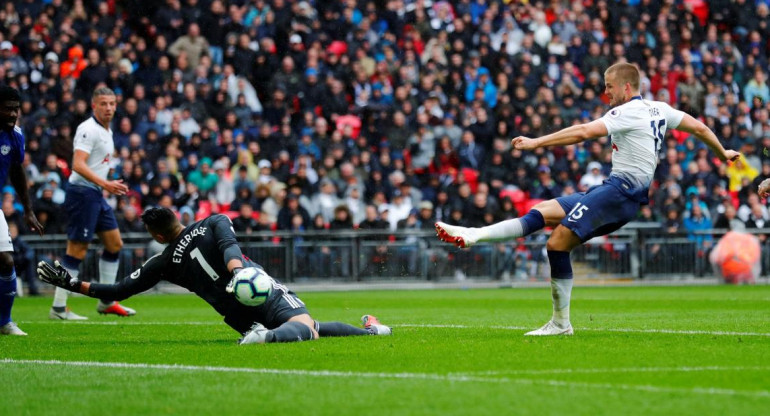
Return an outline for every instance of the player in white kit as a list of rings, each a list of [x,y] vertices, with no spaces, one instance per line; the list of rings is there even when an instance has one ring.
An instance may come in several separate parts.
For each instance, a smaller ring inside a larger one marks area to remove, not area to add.
[[[128,189],[122,180],[108,180],[110,161],[114,152],[113,134],[110,125],[116,110],[116,96],[110,88],[100,87],[93,92],[92,101],[93,116],[80,124],[75,133],[72,167],[73,171],[69,179],[64,206],[70,219],[67,228],[68,237],[66,253],[61,262],[72,276],[78,277],[80,263],[85,259],[89,245],[94,235],[98,235],[104,246],[99,262],[100,283],[111,284],[115,282],[118,269],[119,253],[123,244],[115,217],[112,210],[103,197],[102,190],[117,195],[124,195]],[[75,314],[66,305],[68,291],[57,287],[49,315],[50,319],[73,320],[83,320],[88,318]],[[114,314],[120,316],[132,316],[136,311],[111,301],[97,303],[97,311],[102,314]]]
[[[571,250],[594,237],[608,234],[620,228],[635,217],[640,206],[648,203],[648,192],[658,160],[658,155],[667,127],[691,133],[709,147],[721,161],[733,161],[741,156],[738,152],[724,149],[715,134],[705,125],[688,114],[674,109],[664,102],[642,100],[639,91],[640,76],[636,66],[626,63],[618,63],[605,70],[605,91],[613,108],[601,118],[588,123],[569,127],[552,134],[537,138],[517,137],[512,140],[512,147],[521,150],[533,150],[540,147],[572,145],[593,138],[610,135],[613,150],[611,175],[603,183],[587,191],[545,201],[536,205],[525,216],[481,228],[469,228],[449,225],[441,222],[435,223],[439,239],[464,248],[479,242],[486,242],[510,240],[536,232],[546,226],[555,227],[546,245],[551,271],[551,282],[553,305],[552,319],[542,327],[525,335],[570,335],[574,332],[569,319],[569,307],[572,285]]]

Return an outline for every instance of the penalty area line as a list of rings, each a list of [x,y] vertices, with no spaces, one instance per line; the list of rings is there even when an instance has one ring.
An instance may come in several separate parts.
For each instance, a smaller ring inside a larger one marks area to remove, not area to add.
[[[385,373],[321,370],[254,368],[210,366],[201,366],[170,364],[131,363],[111,362],[70,361],[50,360],[18,360],[10,358],[0,359],[0,365],[27,365],[49,367],[57,366],[70,367],[122,369],[157,370],[168,372],[182,371],[193,372],[238,373],[246,373],[268,375],[301,376],[327,378],[335,377],[340,378],[398,379],[429,380],[444,382],[464,382],[506,384],[516,384],[536,386],[547,386],[574,387],[592,389],[616,389],[656,393],[667,393],[761,397],[770,398],[770,391],[745,391],[711,387],[677,388],[646,385],[637,385],[602,383],[574,382],[555,380],[547,380],[501,377],[484,377],[463,375],[420,373]]]

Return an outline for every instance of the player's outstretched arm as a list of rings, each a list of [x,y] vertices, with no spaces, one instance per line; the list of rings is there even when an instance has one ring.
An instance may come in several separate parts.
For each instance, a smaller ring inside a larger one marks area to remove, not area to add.
[[[106,284],[83,282],[71,276],[63,266],[57,261],[52,265],[44,261],[39,262],[37,269],[38,277],[45,282],[64,289],[98,299],[120,301],[149,289],[160,281],[160,274],[156,270],[163,265],[156,257],[150,259],[139,269],[114,284]]]
[[[722,146],[717,137],[706,125],[688,114],[685,114],[680,123],[675,129],[693,134],[702,142],[710,148],[721,161],[735,161],[740,157],[740,153],[733,150],[727,150]]]
[[[758,193],[761,198],[767,198],[770,194],[770,178],[761,182],[758,188]]]
[[[579,143],[588,139],[606,136],[608,132],[607,128],[603,121],[599,120],[595,120],[588,123],[571,126],[551,134],[537,138],[529,138],[521,136],[514,138],[511,143],[512,147],[519,150],[533,150],[540,147],[557,146],[561,145],[564,146]]]

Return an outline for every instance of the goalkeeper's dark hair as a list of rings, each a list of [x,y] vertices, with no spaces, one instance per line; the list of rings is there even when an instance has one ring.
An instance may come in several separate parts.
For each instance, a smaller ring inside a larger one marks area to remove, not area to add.
[[[20,94],[18,90],[12,87],[3,84],[0,88],[0,102],[4,103],[7,102],[14,102],[12,101],[20,102],[21,98]]]
[[[176,229],[178,224],[178,220],[174,212],[167,208],[149,208],[140,216],[144,224],[151,233],[158,234],[165,236],[170,236]]]

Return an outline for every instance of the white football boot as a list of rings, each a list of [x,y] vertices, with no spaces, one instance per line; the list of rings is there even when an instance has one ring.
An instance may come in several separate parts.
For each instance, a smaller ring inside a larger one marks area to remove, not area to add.
[[[262,344],[266,342],[266,338],[269,330],[259,323],[255,323],[244,335],[238,342],[239,345],[254,344]]]
[[[531,331],[526,333],[525,336],[542,336],[565,335],[573,335],[574,331],[570,323],[566,328],[562,328],[558,326],[551,320],[539,329]]]
[[[88,320],[88,318],[84,316],[79,315],[73,312],[67,307],[63,312],[58,312],[52,308],[49,312],[49,319],[58,320],[74,320],[72,321]]]
[[[450,243],[460,248],[468,248],[475,244],[480,238],[478,229],[458,226],[454,226],[441,222],[435,223],[435,227],[439,240]]]
[[[10,335],[23,336],[27,336],[28,334],[21,330],[17,325],[17,324],[11,321],[4,325],[0,327],[0,335]]]

